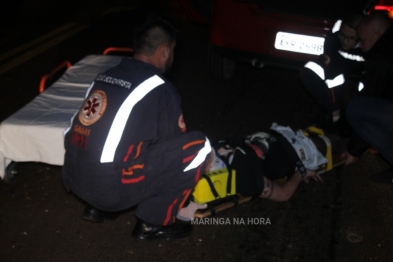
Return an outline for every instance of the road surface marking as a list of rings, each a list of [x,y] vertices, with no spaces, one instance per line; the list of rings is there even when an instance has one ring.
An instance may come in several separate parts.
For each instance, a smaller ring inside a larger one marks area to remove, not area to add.
[[[7,71],[17,66],[38,55],[42,53],[52,47],[62,42],[77,33],[86,29],[89,26],[83,25],[79,26],[78,26],[72,30],[66,32],[48,42],[45,43],[33,49],[14,59],[8,63],[0,67],[0,74],[2,74]]]
[[[8,52],[1,55],[0,56],[0,61],[1,61],[22,51],[28,48],[46,40],[70,28],[75,26],[77,24],[70,23],[58,28],[55,30],[36,39],[31,41],[12,50]]]

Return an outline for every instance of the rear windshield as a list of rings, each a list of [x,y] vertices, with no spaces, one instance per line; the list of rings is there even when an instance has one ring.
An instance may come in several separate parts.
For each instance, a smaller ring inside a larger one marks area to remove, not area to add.
[[[371,0],[251,0],[259,6],[259,8],[264,9],[267,11],[273,11],[283,13],[287,13],[299,15],[318,17],[329,18],[343,18],[353,14],[361,14],[370,1]]]

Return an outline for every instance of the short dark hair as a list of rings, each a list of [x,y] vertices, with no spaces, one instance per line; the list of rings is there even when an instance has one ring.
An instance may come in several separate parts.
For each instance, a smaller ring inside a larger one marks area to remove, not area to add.
[[[386,14],[382,12],[376,11],[375,11],[370,14],[364,17],[361,22],[364,25],[368,27],[369,26],[374,26],[376,30],[377,29],[381,31],[383,33],[392,25],[390,20]]]
[[[135,54],[141,54],[152,55],[161,44],[167,44],[169,45],[176,41],[176,32],[173,26],[167,21],[157,16],[153,15],[149,15],[142,23],[136,26],[134,31],[133,38],[133,48]]]
[[[344,26],[344,24],[353,29],[356,30],[360,23],[363,18],[363,15],[359,14],[357,14],[348,17],[344,19],[343,19],[342,23]]]

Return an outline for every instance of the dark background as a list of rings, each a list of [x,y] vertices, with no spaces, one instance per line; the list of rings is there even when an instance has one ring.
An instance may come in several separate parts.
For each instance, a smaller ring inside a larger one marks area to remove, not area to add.
[[[271,225],[197,225],[189,238],[172,241],[159,240],[147,243],[135,241],[130,235],[136,221],[132,210],[126,212],[117,219],[98,224],[82,220],[83,203],[73,195],[65,191],[61,179],[61,167],[37,163],[23,163],[12,184],[0,183],[0,261],[392,261],[391,248],[393,244],[392,187],[369,182],[368,176],[388,166],[378,155],[366,154],[357,164],[338,168],[323,175],[325,184],[302,184],[291,200],[282,204],[266,200],[257,200],[217,214],[216,218],[270,218]],[[1,53],[5,54],[70,22],[86,29],[2,73],[0,79],[1,121],[36,97],[41,77],[66,58],[73,63],[90,54],[99,54],[108,46],[130,46],[132,26],[139,19],[149,12],[158,13],[172,21],[179,31],[173,70],[168,75],[182,96],[185,119],[189,130],[201,130],[212,140],[225,136],[242,135],[269,128],[273,122],[298,128],[308,125],[318,113],[316,104],[301,84],[298,72],[269,67],[258,69],[241,63],[230,80],[216,79],[207,74],[206,65],[209,28],[207,24],[196,23],[190,20],[182,9],[172,1],[100,1],[91,1],[15,1],[2,10],[3,32],[0,44]],[[24,56],[28,52],[46,43],[40,42],[1,61],[1,68]]]

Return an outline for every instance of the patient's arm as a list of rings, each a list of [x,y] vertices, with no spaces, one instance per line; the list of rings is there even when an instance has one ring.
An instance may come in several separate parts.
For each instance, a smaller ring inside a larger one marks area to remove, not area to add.
[[[285,184],[281,185],[268,179],[268,178],[264,177],[264,182],[265,184],[264,189],[259,198],[264,198],[269,199],[275,201],[286,201],[290,199],[295,192],[299,185],[302,180],[308,183],[310,178],[311,178],[318,182],[324,182],[320,175],[311,170],[307,170],[307,173],[303,179],[301,175],[299,171],[296,171],[291,177]]]

